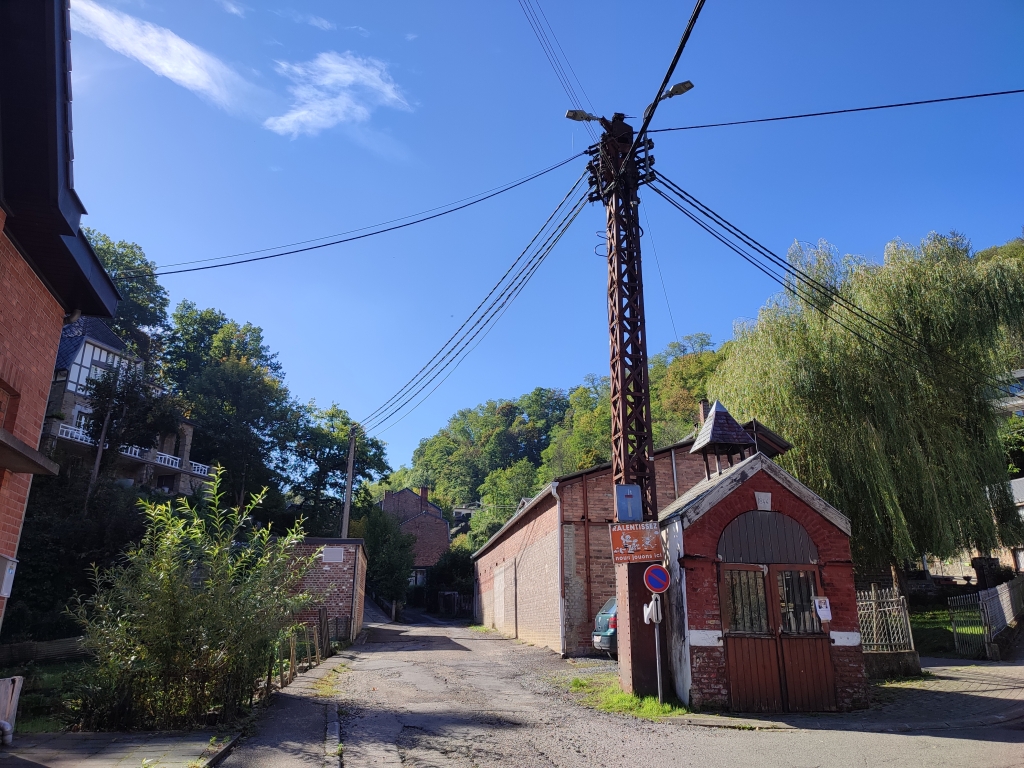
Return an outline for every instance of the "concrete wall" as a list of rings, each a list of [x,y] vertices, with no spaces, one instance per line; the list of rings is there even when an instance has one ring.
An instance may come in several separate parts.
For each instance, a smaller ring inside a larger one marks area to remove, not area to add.
[[[477,587],[477,621],[509,636],[561,653],[561,642],[558,508],[556,499],[550,494],[540,500],[476,559],[474,564]]]
[[[8,405],[2,428],[33,448],[38,448],[64,315],[64,311],[5,235],[0,233],[0,388],[5,394]],[[0,554],[16,557],[32,475],[16,474],[0,469]],[[6,606],[6,599],[0,597],[0,623]],[[0,209],[0,231],[4,226],[5,214]]]

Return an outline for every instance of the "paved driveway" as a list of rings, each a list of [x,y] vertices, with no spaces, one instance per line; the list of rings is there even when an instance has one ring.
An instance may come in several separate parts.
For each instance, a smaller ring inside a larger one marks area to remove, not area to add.
[[[366,642],[345,652],[346,670],[337,676],[345,768],[394,765],[419,766],[679,766],[775,765],[780,766],[891,766],[932,768],[978,765],[994,768],[1024,765],[1024,721],[988,727],[954,727],[969,720],[962,715],[976,707],[990,714],[1011,709],[1023,683],[1019,664],[973,667],[975,679],[957,685],[955,668],[946,667],[919,690],[894,689],[892,700],[874,714],[875,720],[910,719],[916,696],[929,707],[940,707],[939,719],[951,721],[951,728],[880,734],[861,730],[871,716],[817,718],[779,730],[742,730],[699,727],[682,721],[654,723],[590,710],[578,705],[552,680],[574,675],[574,666],[552,653],[508,640],[493,632],[483,633],[438,622],[415,625],[371,625]]]

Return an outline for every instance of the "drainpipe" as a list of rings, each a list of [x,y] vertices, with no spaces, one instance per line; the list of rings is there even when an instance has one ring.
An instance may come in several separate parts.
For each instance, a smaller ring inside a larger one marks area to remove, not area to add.
[[[551,484],[551,491],[556,499],[557,508],[558,548],[559,608],[560,654],[564,659],[566,655],[565,624],[565,589],[564,566],[564,540],[562,500],[557,492],[558,483],[554,480]]]

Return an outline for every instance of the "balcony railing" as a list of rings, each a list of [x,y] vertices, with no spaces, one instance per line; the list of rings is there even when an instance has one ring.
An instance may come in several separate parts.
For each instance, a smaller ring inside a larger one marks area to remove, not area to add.
[[[134,458],[142,458],[142,454],[143,450],[138,446],[128,446],[120,448],[120,452],[122,454]]]
[[[89,445],[95,445],[95,441],[90,437],[86,431],[78,427],[71,425],[62,423],[59,427],[58,434],[59,437],[75,441]]]
[[[204,476],[208,476],[210,473],[210,469],[209,465],[207,465],[192,461],[190,461],[190,469],[192,473]]]
[[[175,456],[159,452],[156,452],[155,462],[159,464],[178,469],[180,469],[181,463],[181,458]]]

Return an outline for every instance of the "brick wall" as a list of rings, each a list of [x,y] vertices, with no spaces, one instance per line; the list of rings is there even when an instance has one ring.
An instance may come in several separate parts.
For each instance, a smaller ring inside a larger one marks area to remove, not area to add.
[[[523,513],[517,523],[489,546],[474,562],[477,591],[477,621],[506,635],[561,653],[561,635],[559,603],[561,598],[558,568],[558,512],[556,499],[549,494],[539,500],[534,507]]]
[[[366,557],[362,539],[307,538],[295,548],[297,557],[307,557],[322,548],[340,549],[342,553],[342,562],[324,562],[323,555],[318,556],[313,565],[301,583],[300,591],[309,593],[313,598],[309,606],[296,616],[296,621],[314,623],[318,620],[320,607],[326,607],[328,619],[343,618],[354,618],[352,634],[353,639],[362,626],[363,606],[365,591]]]
[[[4,234],[0,234],[0,386],[10,398],[3,428],[33,448],[38,447],[64,315],[64,311]],[[16,557],[32,475],[16,474],[0,469],[0,554]],[[7,601],[0,597],[0,623]],[[5,214],[0,210],[0,231],[4,224]]]
[[[424,488],[419,494],[407,488],[397,492],[386,491],[385,496],[381,503],[381,508],[399,521],[402,531],[416,537],[414,548],[414,568],[429,568],[436,564],[441,555],[448,549],[450,542],[449,526],[440,509],[429,501]]]
[[[823,595],[829,597],[833,618],[829,628],[832,632],[859,632],[852,560],[848,536],[763,471],[752,477],[686,529],[683,536],[688,612],[687,623],[691,630],[722,630],[717,578],[717,547],[722,531],[736,516],[756,508],[754,491],[772,493],[772,509],[796,520],[805,528],[818,550],[820,587]],[[717,648],[696,647],[691,650],[691,700],[709,706],[723,706],[722,681],[726,680],[724,651]],[[837,701],[841,711],[865,706],[867,694],[861,647],[831,645],[831,654],[836,677]]]

